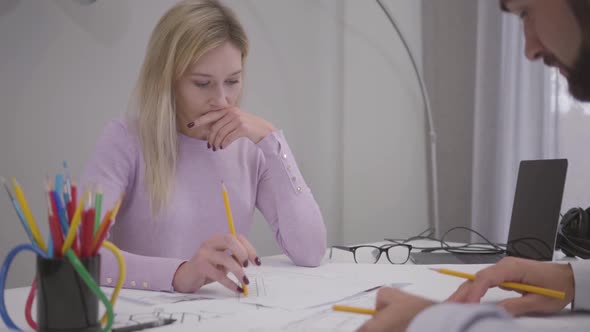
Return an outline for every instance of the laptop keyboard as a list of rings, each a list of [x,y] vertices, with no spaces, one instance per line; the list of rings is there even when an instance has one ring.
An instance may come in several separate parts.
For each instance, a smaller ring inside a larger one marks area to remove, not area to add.
[[[490,264],[498,262],[500,260],[505,256],[501,254],[463,254],[441,253],[423,253],[419,252],[411,254],[411,259],[414,264]]]
[[[506,257],[504,255],[488,254],[456,254],[455,257],[456,257],[461,261],[464,263],[469,264],[485,264],[494,263],[499,261],[504,257]]]

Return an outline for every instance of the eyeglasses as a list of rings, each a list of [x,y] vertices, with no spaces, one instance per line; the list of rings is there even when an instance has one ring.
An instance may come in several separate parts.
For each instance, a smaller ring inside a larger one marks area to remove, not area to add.
[[[378,262],[383,252],[385,252],[390,263],[395,264],[403,264],[408,261],[412,247],[411,245],[403,244],[387,244],[379,247],[370,245],[348,246],[332,246],[332,250],[334,248],[347,251],[352,252],[355,262],[358,263],[373,264]],[[330,258],[332,253],[330,252]]]

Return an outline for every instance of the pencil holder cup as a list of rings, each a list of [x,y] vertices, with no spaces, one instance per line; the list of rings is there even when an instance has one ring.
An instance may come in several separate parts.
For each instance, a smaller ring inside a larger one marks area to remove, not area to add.
[[[89,331],[101,331],[98,313],[99,305],[99,299],[80,277],[67,258],[47,259],[37,256],[37,317],[38,331]],[[100,275],[100,255],[79,259],[90,275],[98,284]]]

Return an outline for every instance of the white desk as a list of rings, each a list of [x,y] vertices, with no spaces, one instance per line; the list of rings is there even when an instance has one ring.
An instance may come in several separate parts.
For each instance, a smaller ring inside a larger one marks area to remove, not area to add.
[[[412,283],[403,289],[410,293],[423,296],[437,301],[441,301],[447,298],[464,280],[439,274],[427,269],[434,266],[413,265],[410,261],[404,265],[393,265],[388,262],[386,257],[382,256],[379,263],[384,265],[379,267],[381,272],[391,276],[391,283]],[[564,315],[548,318],[519,318],[520,323],[532,326],[553,326],[557,329],[571,331],[586,330],[590,324],[590,315]],[[25,302],[29,287],[6,290],[6,302],[12,318],[22,329],[28,327],[24,318]],[[156,297],[159,293],[128,290],[123,290],[115,308],[115,312],[150,312],[155,307],[131,301],[132,295],[145,294]],[[325,264],[353,263],[352,253],[340,250],[334,249],[332,255],[332,259],[328,259],[329,249],[326,255]],[[516,293],[507,292],[496,288],[489,291],[483,302],[493,302],[517,295]],[[445,267],[468,272],[476,272],[486,265],[446,265]],[[286,257],[281,255],[262,258],[264,264],[290,264]],[[176,331],[189,330],[185,327],[179,325],[166,327],[164,330]],[[424,245],[433,242],[415,241],[414,245]],[[360,315],[355,317],[355,322],[350,324],[359,324]],[[354,330],[354,326],[347,328],[340,327],[340,330]],[[235,330],[244,330],[245,326],[238,325]],[[358,263],[354,268],[362,269],[364,265]],[[272,309],[260,309],[264,310],[274,310]]]

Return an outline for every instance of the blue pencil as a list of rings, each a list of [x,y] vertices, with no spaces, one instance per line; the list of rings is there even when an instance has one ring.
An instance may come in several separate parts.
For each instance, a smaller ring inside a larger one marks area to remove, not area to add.
[[[64,179],[63,175],[59,174],[57,174],[55,178],[55,185],[54,190],[57,194],[57,198],[59,198],[60,202],[64,197],[64,190],[63,192],[64,186]],[[67,200],[64,202],[67,203]]]
[[[72,182],[67,161],[63,160],[63,165],[65,173],[65,190],[64,194],[65,202],[66,207],[67,205],[70,201],[72,199],[71,194],[72,196]]]
[[[48,237],[47,254],[49,258],[53,258],[54,249],[53,246],[53,242],[51,234],[51,231]]]
[[[62,201],[59,196],[61,196],[56,192],[58,191],[52,191],[51,194],[52,194],[55,201],[57,210],[58,216],[57,216],[60,222],[61,227],[64,234],[67,234],[69,230],[68,216]]]

